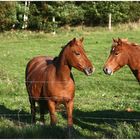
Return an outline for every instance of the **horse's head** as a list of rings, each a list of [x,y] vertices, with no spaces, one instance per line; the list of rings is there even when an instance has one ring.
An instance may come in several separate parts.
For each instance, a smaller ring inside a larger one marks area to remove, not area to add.
[[[69,42],[66,46],[65,56],[67,63],[70,67],[73,67],[83,72],[87,75],[91,75],[94,71],[95,69],[92,64],[90,60],[87,57],[84,50],[83,45],[83,38],[79,39],[79,40],[75,38]]]
[[[122,67],[128,63],[128,55],[126,46],[128,43],[127,39],[121,39],[117,38],[119,39],[113,39],[113,42],[109,57],[108,58],[104,66],[103,70],[105,73],[106,74],[112,75],[114,72],[118,70]]]

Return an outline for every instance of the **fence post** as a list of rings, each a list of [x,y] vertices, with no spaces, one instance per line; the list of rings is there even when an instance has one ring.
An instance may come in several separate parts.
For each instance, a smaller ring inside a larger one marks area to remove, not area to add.
[[[55,16],[52,17],[53,27],[53,35],[57,34],[56,33],[55,30]]]
[[[27,13],[28,2],[29,1],[25,0],[24,9],[23,22],[23,24],[22,29],[26,29],[27,27],[28,16]]]
[[[111,26],[111,16],[112,16],[110,12],[109,15],[109,19],[108,28],[110,31],[112,27]]]

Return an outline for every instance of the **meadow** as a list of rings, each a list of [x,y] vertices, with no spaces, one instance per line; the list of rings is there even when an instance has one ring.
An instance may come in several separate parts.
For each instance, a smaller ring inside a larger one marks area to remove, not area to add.
[[[121,69],[112,76],[105,75],[102,69],[111,49],[112,38],[127,38],[132,42],[140,43],[140,29],[133,27],[126,28],[126,26],[117,26],[110,31],[106,28],[75,27],[68,30],[64,29],[58,29],[56,35],[41,32],[19,31],[9,31],[0,34],[0,107],[0,138],[68,138],[66,134],[66,128],[67,120],[65,114],[65,109],[61,105],[62,111],[57,112],[58,121],[57,126],[53,127],[49,126],[50,119],[48,114],[45,115],[46,123],[45,127],[38,124],[32,126],[31,122],[30,107],[27,93],[25,85],[25,71],[26,65],[31,58],[40,55],[57,56],[61,50],[61,46],[65,45],[67,42],[75,37],[78,38],[84,37],[84,45],[86,53],[96,69],[95,73],[91,76],[87,76],[83,73],[73,68],[72,70],[74,77],[76,86],[74,110],[73,116],[74,120],[74,129],[72,135],[73,138],[125,138],[140,138],[140,88],[138,83],[129,68],[126,66]],[[39,120],[39,115],[37,115],[37,119]]]

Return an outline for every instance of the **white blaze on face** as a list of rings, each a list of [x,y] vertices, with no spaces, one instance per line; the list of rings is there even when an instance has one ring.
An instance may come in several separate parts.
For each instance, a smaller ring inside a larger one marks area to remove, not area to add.
[[[113,47],[112,50],[113,52],[115,49],[115,47]]]

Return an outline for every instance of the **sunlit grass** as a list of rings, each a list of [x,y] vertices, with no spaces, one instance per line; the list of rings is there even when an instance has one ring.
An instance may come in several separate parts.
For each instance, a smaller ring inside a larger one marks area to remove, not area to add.
[[[61,50],[61,46],[65,45],[70,40],[75,37],[85,37],[84,43],[85,49],[88,56],[97,69],[92,76],[88,77],[77,70],[72,69],[76,85],[74,115],[74,127],[73,138],[139,138],[140,122],[139,124],[140,114],[140,106],[139,102],[140,98],[139,91],[139,85],[128,67],[126,66],[117,72],[112,76],[108,76],[104,74],[102,69],[106,59],[108,57],[112,41],[112,38],[127,38],[131,41],[138,43],[140,43],[140,29],[134,29],[124,30],[114,27],[111,32],[106,28],[83,28],[79,27],[77,28],[73,28],[68,31],[60,28],[55,36],[41,32],[18,31],[6,32],[0,35],[0,91],[0,114],[2,114],[0,121],[0,138],[67,138],[66,131],[66,125],[67,121],[63,112],[58,112],[58,126],[51,128],[49,124],[50,119],[48,113],[46,116],[46,126],[31,125],[30,107],[28,99],[28,95],[25,86],[25,70],[27,62],[33,57],[39,55],[57,56]],[[128,108],[132,109],[133,112],[127,112]],[[38,114],[37,118],[39,118]]]

